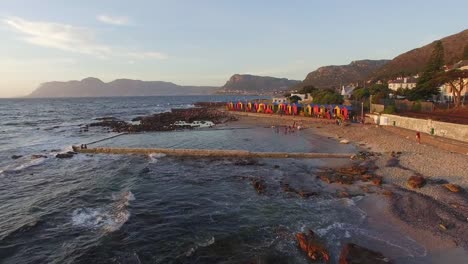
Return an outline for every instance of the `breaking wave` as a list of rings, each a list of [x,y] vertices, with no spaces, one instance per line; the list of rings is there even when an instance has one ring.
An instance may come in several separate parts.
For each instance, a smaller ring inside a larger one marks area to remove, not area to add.
[[[115,202],[107,208],[79,208],[74,210],[72,214],[72,225],[92,229],[96,229],[108,233],[116,231],[120,229],[128,220],[130,216],[130,213],[127,208],[130,202],[131,201],[136,200],[132,192],[128,191],[114,198]]]

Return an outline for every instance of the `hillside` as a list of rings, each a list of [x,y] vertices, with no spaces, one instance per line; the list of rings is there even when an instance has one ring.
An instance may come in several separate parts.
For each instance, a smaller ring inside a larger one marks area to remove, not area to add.
[[[236,74],[232,76],[220,90],[219,93],[232,94],[272,94],[276,92],[281,92],[286,90],[290,87],[301,82],[296,80],[291,80],[284,78],[279,78],[271,77],[259,76],[244,74]]]
[[[119,96],[150,96],[173,95],[196,95],[213,94],[219,87],[197,86],[181,86],[170,82],[156,81],[146,81],[126,79],[118,79],[108,83],[103,82],[99,79],[90,77],[79,81],[55,82],[47,82],[40,85],[36,90],[31,93],[28,97],[96,97]]]
[[[432,43],[419,48],[417,48],[402,54],[396,57],[380,69],[373,75],[373,79],[385,79],[395,77],[399,75],[406,75],[415,74],[422,71],[427,63],[434,47],[434,41]],[[452,64],[462,59],[464,48],[468,43],[468,29],[459,33],[440,39],[442,41],[444,48],[444,56],[446,64]]]
[[[300,86],[311,85],[321,88],[337,88],[341,85],[345,85],[351,83],[361,82],[365,81],[377,70],[389,62],[389,60],[361,60],[357,61],[354,61],[347,65],[341,65],[323,66],[314,71],[309,73],[300,85]]]

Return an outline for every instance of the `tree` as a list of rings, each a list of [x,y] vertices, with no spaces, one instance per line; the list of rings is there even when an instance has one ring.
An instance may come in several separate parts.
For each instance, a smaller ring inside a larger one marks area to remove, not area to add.
[[[360,87],[355,89],[352,94],[352,98],[355,100],[361,101],[367,98],[369,98],[370,94],[370,92],[368,88],[364,88]]]
[[[390,93],[394,92],[390,89],[389,89],[387,84],[375,84],[371,86],[370,85],[369,91],[372,96],[372,103],[374,103],[379,104],[381,99],[385,99],[389,98],[389,93]]]
[[[308,85],[304,86],[297,92],[303,94],[312,93],[318,90],[315,86],[311,85]]]
[[[296,95],[292,95],[294,96],[290,96],[289,99],[290,103],[296,103],[301,100],[302,100],[302,98]]]
[[[340,94],[333,90],[325,89],[321,90],[318,90],[312,93],[313,98],[313,102],[319,104],[342,104],[343,102],[343,98]]]
[[[410,92],[409,97],[410,100],[428,99],[435,95],[439,94],[439,89],[437,84],[435,81],[438,74],[443,71],[444,59],[444,48],[442,42],[439,40],[434,43],[434,48],[432,52],[428,62],[422,74],[417,83],[416,87]]]
[[[463,70],[456,69],[441,73],[440,73],[437,79],[438,83],[444,83],[450,87],[454,98],[454,101],[455,107],[460,107],[461,103],[461,93],[464,89],[468,89],[468,70]]]

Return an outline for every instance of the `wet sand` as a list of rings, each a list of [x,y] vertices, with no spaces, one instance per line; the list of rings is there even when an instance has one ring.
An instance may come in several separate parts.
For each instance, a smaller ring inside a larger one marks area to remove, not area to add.
[[[373,194],[366,195],[358,204],[368,215],[368,224],[377,229],[381,229],[383,234],[392,232],[407,236],[414,240],[423,247],[424,251],[413,259],[401,258],[397,255],[389,256],[399,263],[465,263],[468,258],[468,196],[466,190],[468,186],[468,171],[465,166],[468,162],[468,155],[450,152],[435,146],[424,144],[424,136],[421,145],[412,138],[407,138],[383,128],[368,124],[352,124],[348,126],[341,126],[315,119],[308,121],[302,121],[303,130],[299,132],[307,137],[319,135],[339,141],[344,139],[348,140],[359,149],[379,153],[366,162],[372,162],[376,167],[374,174],[383,177],[382,189],[391,192],[391,195],[383,196],[377,191]],[[292,125],[293,119],[275,118],[274,116],[254,117],[239,116],[239,121],[227,124],[231,127],[245,127],[260,126],[264,127]],[[407,179],[413,175],[423,175],[427,180],[427,184],[419,189],[410,189],[406,184]],[[446,183],[458,184],[463,190],[458,193],[452,193],[442,185]]]

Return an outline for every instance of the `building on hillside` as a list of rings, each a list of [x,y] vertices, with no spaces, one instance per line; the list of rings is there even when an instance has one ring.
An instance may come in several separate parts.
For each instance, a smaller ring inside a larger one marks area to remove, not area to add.
[[[439,87],[440,89],[440,101],[443,102],[449,102],[453,101],[453,97],[454,95],[452,89],[452,87],[448,84],[444,84]],[[468,60],[462,60],[452,65],[444,67],[446,71],[454,69],[467,70],[468,70]],[[463,103],[465,101],[465,97],[468,97],[468,88],[465,87],[461,92],[462,100]],[[464,84],[468,83],[468,79],[464,79]],[[457,82],[457,89],[459,84]]]
[[[388,81],[388,86],[390,90],[396,91],[399,89],[412,89],[416,87],[417,81],[419,77],[417,74],[416,76],[406,77],[398,77],[397,79]]]
[[[277,104],[283,103],[287,103],[290,101],[285,97],[274,97],[273,99],[272,97],[272,102],[275,103],[279,103]]]
[[[342,95],[344,99],[349,99],[351,96],[356,87],[352,85],[350,86],[342,86],[341,92],[341,96]]]

